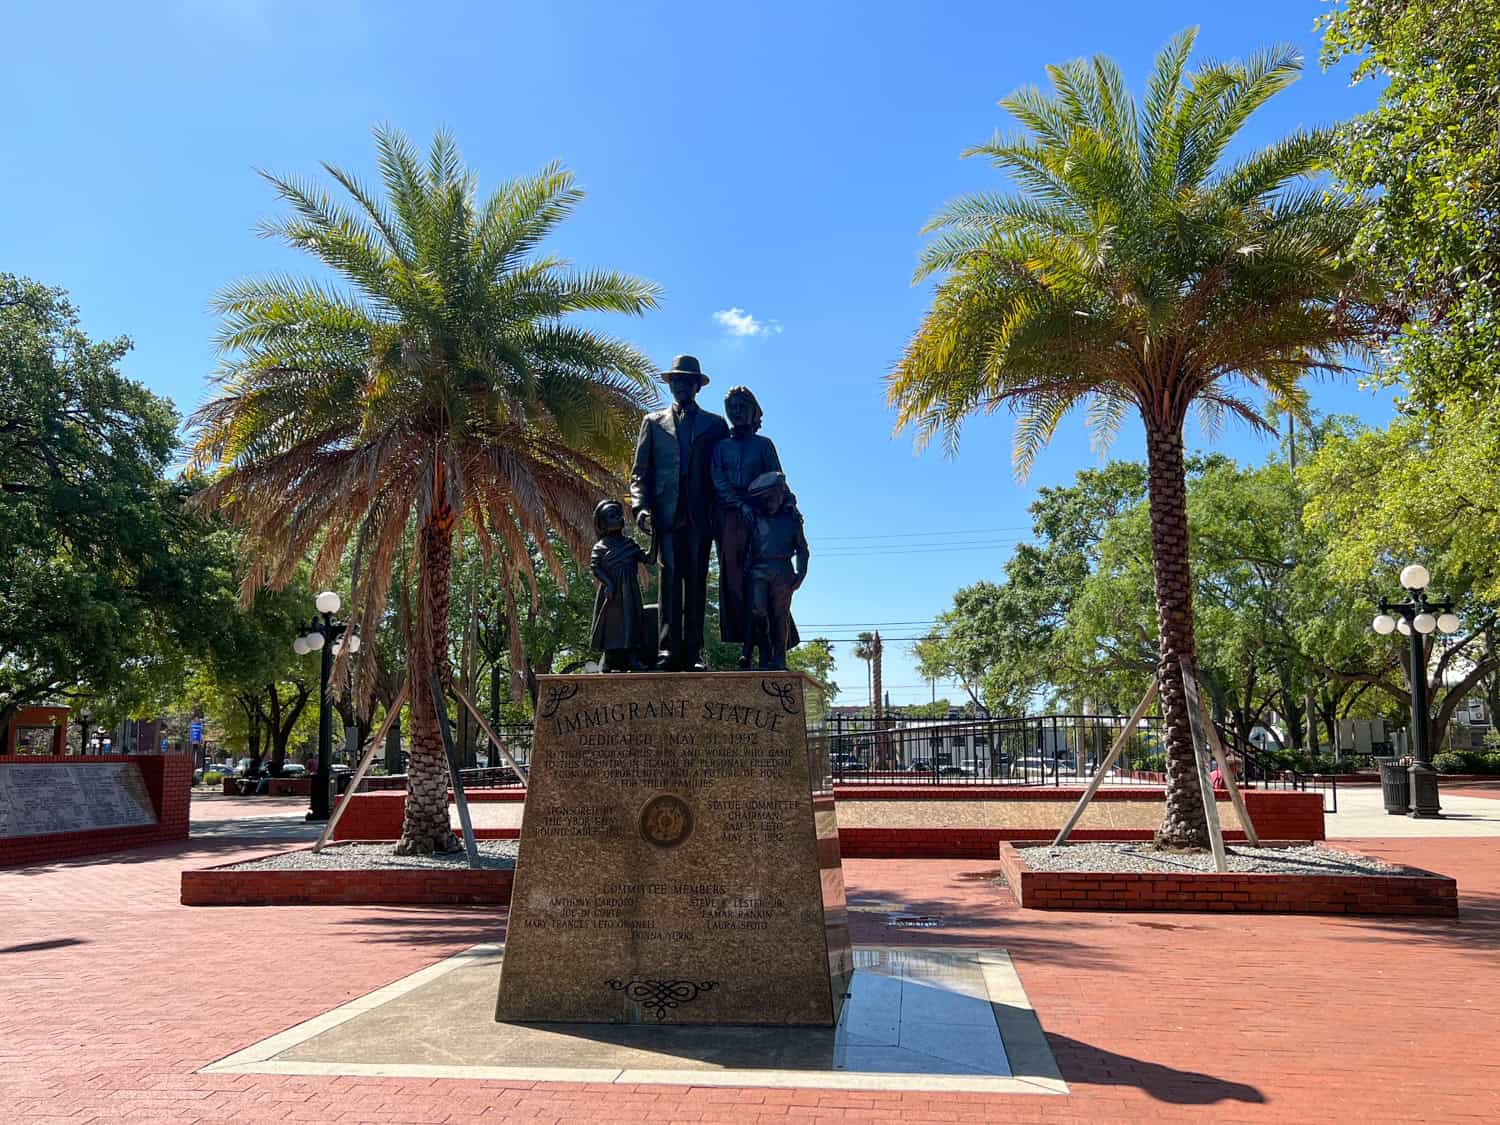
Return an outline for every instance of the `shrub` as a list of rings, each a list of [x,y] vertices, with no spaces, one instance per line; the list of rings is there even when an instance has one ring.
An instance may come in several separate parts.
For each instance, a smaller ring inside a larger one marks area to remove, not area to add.
[[[1500,753],[1491,753],[1484,756],[1482,766],[1482,772],[1492,774],[1500,774]]]
[[[1166,772],[1166,755],[1162,753],[1139,755],[1131,759],[1130,768],[1137,771],[1150,772]]]
[[[216,771],[209,771],[204,773],[203,778],[203,784],[207,786],[218,786],[222,783],[223,774]]]
[[[1433,757],[1433,765],[1437,772],[1443,774],[1454,774],[1464,772],[1465,768],[1465,762],[1462,755],[1454,753],[1444,752]]]
[[[1456,753],[1462,758],[1464,765],[1463,772],[1482,772],[1484,768],[1484,762],[1485,754],[1481,751],[1463,750]]]

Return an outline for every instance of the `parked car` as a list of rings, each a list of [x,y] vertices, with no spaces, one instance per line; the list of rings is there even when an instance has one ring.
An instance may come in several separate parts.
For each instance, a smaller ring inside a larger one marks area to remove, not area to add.
[[[974,771],[966,767],[955,765],[947,765],[939,768],[937,771],[938,776],[945,777],[972,777],[976,776]]]
[[[936,767],[934,761],[930,759],[921,758],[912,760],[909,768],[911,772],[928,773],[933,772]]]
[[[299,763],[286,762],[282,768],[282,777],[291,778],[301,777],[307,775],[307,770],[305,766]]]
[[[866,763],[857,759],[851,759],[842,763],[837,769],[844,773],[863,773],[868,772],[868,767]]]

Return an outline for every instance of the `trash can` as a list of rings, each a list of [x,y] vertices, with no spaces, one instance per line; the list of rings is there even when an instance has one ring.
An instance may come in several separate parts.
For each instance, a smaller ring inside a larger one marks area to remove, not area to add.
[[[1410,776],[1408,770],[1400,764],[1396,758],[1378,758],[1385,812],[1392,815],[1406,815],[1410,807]]]

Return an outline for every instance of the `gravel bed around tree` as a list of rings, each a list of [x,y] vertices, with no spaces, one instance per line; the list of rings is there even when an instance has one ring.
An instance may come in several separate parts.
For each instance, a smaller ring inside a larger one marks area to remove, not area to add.
[[[1216,872],[1212,853],[1155,851],[1149,843],[1082,842],[1058,847],[1044,845],[1018,848],[1019,854],[1029,868],[1041,871],[1164,874],[1169,873]],[[1280,848],[1257,848],[1236,844],[1227,847],[1229,869],[1234,872],[1306,875],[1407,875],[1408,870],[1371,857],[1323,847],[1299,846]]]
[[[394,843],[352,843],[331,845],[316,854],[309,850],[298,850],[231,865],[227,870],[314,870],[467,869],[467,857],[464,851],[432,856],[394,855]],[[519,841],[512,839],[499,840],[481,840],[477,842],[481,868],[495,870],[514,869]]]

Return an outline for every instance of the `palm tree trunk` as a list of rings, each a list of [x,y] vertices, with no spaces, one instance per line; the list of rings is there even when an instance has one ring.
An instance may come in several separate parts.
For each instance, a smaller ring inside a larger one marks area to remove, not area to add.
[[[1160,642],[1157,675],[1163,719],[1163,738],[1166,757],[1166,806],[1164,819],[1155,837],[1157,847],[1206,848],[1209,843],[1186,700],[1179,659],[1195,655],[1191,574],[1185,494],[1186,489],[1181,422],[1160,422],[1147,418],[1146,423],[1148,459],[1148,481],[1155,592]]]
[[[403,828],[395,854],[426,854],[456,851],[462,846],[450,828],[447,793],[449,786],[447,763],[431,688],[433,672],[447,684],[447,632],[452,554],[452,528],[433,519],[418,532],[421,562],[414,650],[410,655],[412,732]]]

